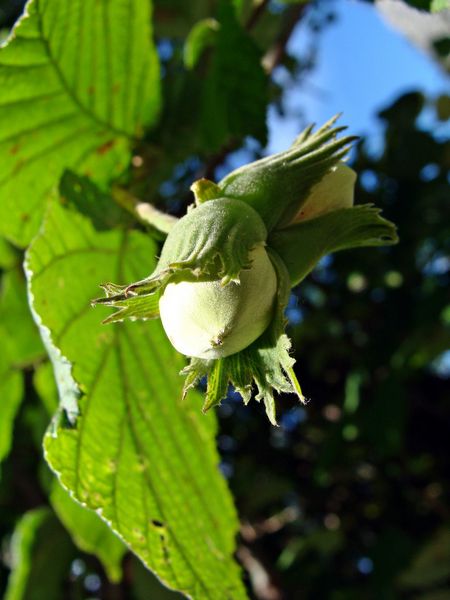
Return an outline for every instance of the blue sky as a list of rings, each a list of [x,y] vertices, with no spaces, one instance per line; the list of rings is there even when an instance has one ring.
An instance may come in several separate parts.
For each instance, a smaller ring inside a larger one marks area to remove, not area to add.
[[[268,153],[285,150],[299,130],[301,123],[296,113],[300,108],[304,113],[306,122],[322,123],[335,113],[343,112],[342,123],[348,125],[352,134],[368,134],[372,137],[377,135],[377,125],[376,112],[389,104],[403,92],[419,89],[434,97],[450,88],[449,81],[441,68],[430,58],[389,25],[381,16],[373,5],[349,0],[338,0],[333,3],[338,19],[319,34],[319,50],[317,67],[300,86],[291,88],[285,97],[289,115],[280,118],[271,110],[269,117],[270,134]],[[301,55],[308,46],[311,33],[306,23],[300,23],[290,41],[288,48],[289,53]]]

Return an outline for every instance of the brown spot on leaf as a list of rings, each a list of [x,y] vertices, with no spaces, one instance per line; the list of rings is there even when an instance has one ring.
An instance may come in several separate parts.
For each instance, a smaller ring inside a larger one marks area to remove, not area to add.
[[[15,164],[12,170],[12,174],[14,175],[18,173],[23,167],[26,161],[22,159],[19,159]]]
[[[20,147],[20,145],[18,144],[14,144],[10,149],[10,154],[15,155],[19,151]]]
[[[115,143],[115,140],[109,140],[100,146],[96,149],[97,154],[103,155],[109,151],[111,150]]]

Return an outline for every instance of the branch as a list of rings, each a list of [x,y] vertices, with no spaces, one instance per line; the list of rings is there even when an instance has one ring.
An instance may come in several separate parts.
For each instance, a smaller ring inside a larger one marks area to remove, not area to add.
[[[270,0],[261,0],[256,6],[250,15],[245,25],[245,30],[249,31],[255,26],[257,22],[264,12],[266,7]]]
[[[259,600],[283,600],[283,595],[280,589],[276,586],[267,570],[264,566],[247,546],[241,545],[237,551],[237,557],[249,575],[252,587],[255,597]]]
[[[262,561],[257,557],[254,551],[250,549],[248,545],[241,545],[237,551],[237,556],[244,568],[248,573],[250,578],[254,594],[258,600],[283,600],[283,593],[276,583],[275,578],[264,565]],[[295,507],[288,507],[278,513],[261,522],[252,524],[248,522],[241,523],[240,532],[242,539],[248,544],[252,544],[265,535],[274,533],[280,530],[286,525],[293,522],[299,518],[299,510]]]
[[[247,543],[251,543],[265,535],[275,533],[283,528],[284,526],[297,520],[299,516],[299,510],[295,507],[287,507],[287,508],[263,521],[258,523],[253,523],[245,522],[241,523],[240,532],[242,537]]]
[[[285,13],[282,26],[278,36],[271,48],[269,48],[262,60],[263,67],[268,74],[272,73],[275,68],[281,63],[285,55],[288,42],[297,24],[302,18],[306,8],[307,4],[302,4],[300,5],[292,6]]]
[[[150,203],[143,202],[134,196],[128,191],[122,188],[114,187],[112,191],[112,195],[117,204],[129,212],[140,222],[146,225],[150,225],[162,233],[168,234],[177,221],[176,217],[162,211],[158,209]]]

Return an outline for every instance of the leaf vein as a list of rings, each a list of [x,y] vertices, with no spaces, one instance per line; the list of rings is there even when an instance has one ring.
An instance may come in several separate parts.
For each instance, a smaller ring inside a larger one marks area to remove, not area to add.
[[[100,125],[109,129],[120,136],[124,136],[130,139],[134,137],[124,130],[116,128],[113,124],[101,118],[83,104],[71,88],[57,61],[56,57],[52,53],[48,39],[45,36],[43,30],[42,13],[40,12],[41,0],[35,0],[36,4],[36,9],[38,28],[50,62],[54,69],[60,81],[63,88],[66,92],[69,98],[75,103],[77,107],[93,121]]]
[[[59,255],[55,256],[47,263],[44,266],[39,272],[33,274],[33,279],[35,280],[43,275],[47,270],[53,266],[58,262],[63,260],[70,256],[87,253],[96,253],[113,255],[116,253],[113,249],[93,247],[88,247],[86,248],[76,248],[72,250],[68,251],[63,255]]]

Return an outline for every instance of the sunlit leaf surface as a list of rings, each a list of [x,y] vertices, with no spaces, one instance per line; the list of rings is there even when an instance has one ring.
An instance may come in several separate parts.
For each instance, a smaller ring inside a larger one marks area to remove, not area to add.
[[[33,0],[27,4],[25,14],[14,29],[7,45],[0,50],[0,153],[2,160],[0,179],[0,232],[22,246],[28,243],[39,225],[46,196],[55,187],[64,168],[71,167],[90,175],[98,182],[107,182],[120,173],[128,161],[130,143],[142,134],[143,125],[154,122],[159,106],[159,75],[157,58],[151,39],[150,1],[128,0],[77,0],[70,2],[59,2],[55,0]]]
[[[231,557],[237,524],[229,493],[219,470],[214,441],[216,425],[214,415],[202,416],[200,399],[181,400],[181,378],[176,374],[183,364],[166,339],[159,322],[134,322],[110,326],[100,325],[105,312],[90,307],[89,302],[97,293],[98,283],[110,279],[120,282],[140,279],[152,270],[157,249],[151,238],[138,232],[95,230],[88,219],[72,210],[55,204],[46,219],[45,226],[29,251],[27,265],[34,311],[54,360],[63,403],[69,412],[56,418],[45,442],[47,459],[65,487],[90,508],[97,509],[131,548],[164,582],[193,598],[245,598],[238,568]]]

